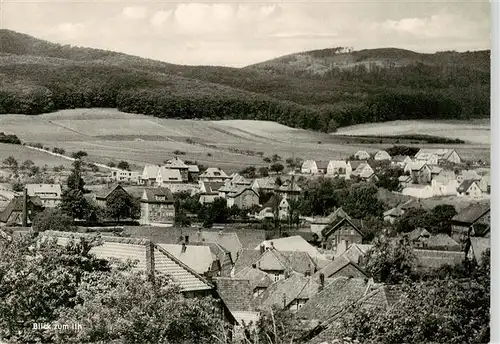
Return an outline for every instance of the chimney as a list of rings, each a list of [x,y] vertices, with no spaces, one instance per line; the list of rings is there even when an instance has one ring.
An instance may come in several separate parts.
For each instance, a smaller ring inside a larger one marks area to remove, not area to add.
[[[23,201],[22,220],[22,225],[23,227],[27,227],[28,225],[28,200],[27,189],[25,186],[23,197]]]
[[[322,290],[324,288],[325,284],[325,277],[323,273],[320,273],[320,290]]]
[[[265,251],[265,245],[260,245],[260,254],[263,254]]]
[[[257,268],[257,267],[256,263],[252,263],[252,268],[255,268],[253,269]]]
[[[189,243],[189,235],[185,235],[185,240],[184,241],[185,243]]]
[[[148,277],[148,280],[153,283],[154,283],[154,269],[155,265],[154,258],[154,246],[153,242],[149,241],[148,242],[146,246],[146,269]]]
[[[186,251],[186,247],[187,249],[186,244],[187,243],[182,243],[181,253],[185,253]]]
[[[271,244],[271,248],[275,249],[274,248],[274,242],[272,241],[269,243]]]

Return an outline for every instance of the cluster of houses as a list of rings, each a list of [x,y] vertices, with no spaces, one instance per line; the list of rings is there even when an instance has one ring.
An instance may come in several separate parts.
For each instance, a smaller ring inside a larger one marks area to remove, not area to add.
[[[460,169],[463,164],[462,160],[454,149],[420,149],[414,157],[404,156],[396,156],[392,157],[385,151],[381,150],[372,155],[365,151],[358,151],[354,156],[355,160],[339,160],[323,161],[307,160],[302,164],[301,173],[308,175],[317,175],[336,176],[348,179],[356,177],[366,181],[376,181],[378,177],[374,167],[370,165],[370,161],[387,161],[393,166],[397,166],[403,169],[404,173],[399,179],[402,194],[418,198],[428,198],[442,196],[457,196],[466,197],[477,200],[487,198],[490,192],[490,169],[480,168],[474,170]]]
[[[329,218],[330,222],[317,232],[323,237],[319,246],[312,244],[301,235],[259,241],[259,238],[240,240],[245,232],[171,228],[164,232],[162,237],[154,241],[135,236],[105,234],[101,236],[103,244],[92,248],[92,252],[103,258],[133,259],[139,262],[134,269],[144,271],[148,274],[165,274],[171,277],[180,287],[182,293],[188,298],[212,295],[220,300],[220,316],[235,326],[235,335],[242,335],[242,326],[257,323],[263,311],[271,308],[292,311],[298,319],[304,323],[304,329],[329,319],[343,310],[346,300],[354,302],[382,302],[386,306],[395,301],[392,287],[372,281],[363,268],[363,260],[374,246],[364,243],[365,230],[362,222],[352,218],[339,207]],[[466,259],[479,260],[484,251],[490,247],[490,205],[473,204],[453,217],[453,233],[451,237],[443,234],[431,234],[427,230],[419,228],[407,234],[418,260],[417,267],[423,271],[447,264],[454,265]],[[65,244],[70,239],[97,235],[88,233],[73,233],[46,231],[42,237],[56,237],[58,244]]]

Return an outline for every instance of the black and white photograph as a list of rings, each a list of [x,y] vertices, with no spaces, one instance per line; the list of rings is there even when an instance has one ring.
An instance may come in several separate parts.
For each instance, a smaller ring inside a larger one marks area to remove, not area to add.
[[[282,1],[56,0],[0,0],[0,344],[431,344],[500,342],[492,321],[491,224],[497,223],[498,191],[496,114],[499,94],[494,9],[500,4],[487,1],[355,0]]]

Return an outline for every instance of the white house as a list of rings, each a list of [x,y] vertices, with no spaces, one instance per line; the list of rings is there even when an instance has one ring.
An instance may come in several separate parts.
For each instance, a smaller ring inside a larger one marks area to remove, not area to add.
[[[392,157],[391,164],[397,166],[399,166],[403,168],[408,164],[413,162],[411,158],[409,156],[405,156],[400,155]]]
[[[457,189],[459,185],[458,181],[455,179],[449,179],[442,177],[438,176],[431,181],[431,188],[432,186],[434,196],[447,196],[456,195]]]
[[[457,195],[460,196],[467,196],[473,199],[478,199],[482,197],[482,192],[476,181],[472,180],[464,180],[457,189]]]
[[[426,161],[430,164],[437,164],[440,162],[448,162],[457,164],[461,163],[461,158],[454,149],[421,149],[415,156],[415,160],[422,161]],[[437,156],[434,158],[433,155]],[[433,159],[431,162],[430,159]]]
[[[370,159],[370,154],[368,152],[360,150],[354,154],[354,157],[359,160],[366,160]]]
[[[27,184],[26,187],[28,196],[33,197],[38,196],[41,201],[43,206],[52,208],[57,206],[61,201],[61,184]]]
[[[199,180],[203,182],[224,182],[230,178],[223,170],[217,167],[210,167],[212,168],[208,168],[199,176]]]
[[[137,183],[139,182],[139,172],[134,171],[130,171],[118,169],[112,169],[110,173],[110,178],[115,181],[120,182],[124,182],[124,181],[128,182]]]
[[[375,177],[375,173],[373,169],[368,163],[364,162],[364,163],[359,164],[357,168],[353,171],[352,171],[351,175],[360,177],[360,178],[364,180],[368,180]]]
[[[380,161],[387,160],[385,161],[389,161],[391,160],[391,156],[385,151],[383,150],[381,150],[377,152],[374,157],[374,160]]]
[[[158,170],[156,178],[156,184],[160,187],[167,187],[171,185],[172,184],[181,184],[183,181],[182,176],[179,170],[177,169],[171,169],[164,166],[163,166],[158,169]]]
[[[328,162],[327,170],[327,175],[340,176],[348,179],[352,173],[352,168],[350,163],[345,161],[339,160],[332,160]]]
[[[145,165],[142,175],[140,177],[140,184],[145,185],[147,185],[151,186],[155,184],[160,166],[158,165]]]
[[[318,169],[315,160],[307,160],[303,162],[301,168],[301,173],[304,174],[316,174],[318,173]]]

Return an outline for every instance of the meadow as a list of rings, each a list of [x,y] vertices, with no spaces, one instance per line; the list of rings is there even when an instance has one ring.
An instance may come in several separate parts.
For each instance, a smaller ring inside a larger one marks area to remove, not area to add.
[[[237,171],[246,166],[267,166],[261,156],[279,155],[285,159],[291,157],[306,159],[324,160],[345,158],[361,149],[371,152],[392,146],[389,144],[357,143],[328,134],[292,128],[271,121],[235,120],[211,121],[166,119],[121,112],[115,109],[98,109],[65,110],[36,116],[14,115],[0,115],[0,127],[3,132],[16,135],[24,142],[34,142],[41,143],[45,146],[63,148],[69,153],[80,150],[86,151],[89,155],[89,160],[100,163],[116,162],[127,160],[138,171],[147,163],[160,164],[180,152],[181,159],[195,161],[206,166],[218,166],[229,172]],[[33,151],[25,147],[2,145],[0,151],[0,160],[10,155],[17,156],[18,160],[30,159],[40,165],[67,165],[71,162],[40,152]],[[489,159],[489,137],[490,133],[483,124],[483,143],[475,142],[454,146],[462,157],[469,159]],[[372,128],[380,128],[391,127],[400,133],[405,124],[403,120],[397,126],[381,123],[367,126],[363,135],[374,135]],[[353,135],[363,129],[349,127],[338,130],[342,135]],[[469,127],[478,129],[468,122],[454,124],[465,133]],[[426,147],[442,147],[442,145],[426,145]],[[379,129],[380,134],[388,134]],[[425,133],[420,130],[413,133]]]

